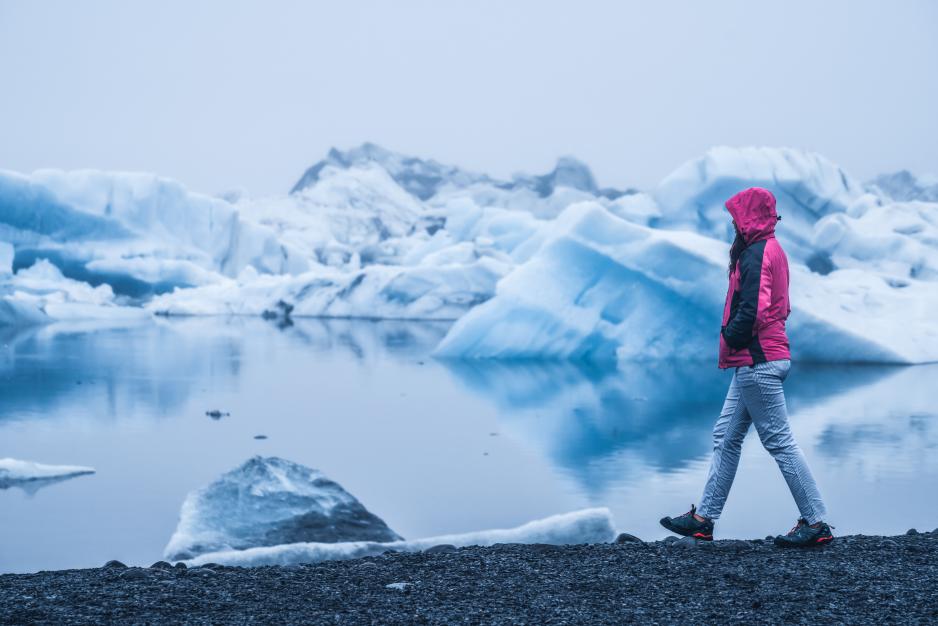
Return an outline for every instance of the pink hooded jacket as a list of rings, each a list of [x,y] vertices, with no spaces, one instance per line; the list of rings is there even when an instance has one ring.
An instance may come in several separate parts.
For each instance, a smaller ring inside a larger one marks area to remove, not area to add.
[[[746,244],[729,279],[729,286],[725,302],[719,346],[719,368],[725,368],[752,365],[756,363],[790,358],[789,344],[785,329],[786,320],[790,313],[789,292],[789,271],[787,257],[773,234],[777,220],[776,201],[772,193],[762,188],[749,188],[733,196],[725,205],[738,227]]]

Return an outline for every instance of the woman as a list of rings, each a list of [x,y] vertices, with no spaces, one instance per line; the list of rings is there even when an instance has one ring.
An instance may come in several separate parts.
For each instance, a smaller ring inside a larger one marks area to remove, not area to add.
[[[751,188],[734,195],[725,205],[733,219],[736,236],[730,251],[729,284],[723,316],[719,349],[719,368],[736,368],[721,413],[714,428],[714,449],[709,473],[699,509],[692,506],[690,511],[675,518],[665,517],[660,521],[664,527],[678,534],[712,541],[714,522],[720,516],[736,473],[743,441],[751,424],[755,425],[763,445],[776,461],[802,514],[796,525],[787,535],[776,537],[775,544],[787,547],[822,545],[833,540],[829,525],[824,522],[825,507],[803,453],[793,438],[789,425],[782,383],[788,375],[790,364],[789,344],[785,331],[785,322],[790,312],[788,291],[789,275],[787,257],[773,234],[777,220],[775,197],[763,188]]]

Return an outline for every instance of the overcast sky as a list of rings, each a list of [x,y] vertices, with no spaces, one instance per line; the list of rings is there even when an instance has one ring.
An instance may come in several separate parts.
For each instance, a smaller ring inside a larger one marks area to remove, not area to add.
[[[686,2],[412,1],[235,2],[231,0],[131,2],[0,0],[0,168],[28,171],[41,167],[145,170],[176,178],[195,190],[214,192],[241,187],[255,194],[282,193],[331,146],[346,148],[364,141],[498,175],[546,171],[558,155],[572,154],[588,162],[602,185],[650,187],[684,161],[715,145],[783,145],[820,151],[859,178],[903,168],[919,173],[938,173],[938,1],[887,1]]]

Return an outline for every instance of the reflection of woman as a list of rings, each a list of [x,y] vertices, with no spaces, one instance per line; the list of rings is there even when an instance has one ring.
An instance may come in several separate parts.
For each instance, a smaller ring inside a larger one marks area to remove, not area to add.
[[[775,197],[763,188],[750,188],[735,195],[725,203],[737,232],[730,251],[729,284],[723,316],[719,349],[719,368],[735,368],[723,408],[714,428],[714,449],[709,473],[699,509],[692,506],[690,511],[675,518],[665,517],[660,523],[674,533],[712,541],[714,521],[719,518],[735,476],[740,457],[741,446],[751,424],[755,426],[764,447],[775,459],[787,483],[801,514],[796,526],[786,535],[776,537],[775,544],[782,546],[809,546],[829,543],[833,538],[829,525],[824,522],[825,507],[803,453],[793,438],[789,425],[782,383],[788,375],[790,364],[789,344],[785,331],[785,322],[790,312],[788,291],[789,277],[787,257],[774,236],[777,217]]]

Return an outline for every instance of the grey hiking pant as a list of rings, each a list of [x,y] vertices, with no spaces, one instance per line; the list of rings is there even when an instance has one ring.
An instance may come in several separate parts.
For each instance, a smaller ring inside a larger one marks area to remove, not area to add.
[[[802,517],[810,524],[823,520],[826,511],[816,484],[802,451],[793,438],[788,419],[785,398],[782,384],[790,370],[790,359],[759,363],[753,366],[736,367],[721,413],[713,430],[714,449],[709,473],[700,506],[697,510],[698,515],[713,519],[719,518],[734,480],[740,458],[742,444],[751,424],[754,424],[764,447],[775,459],[787,483]]]

